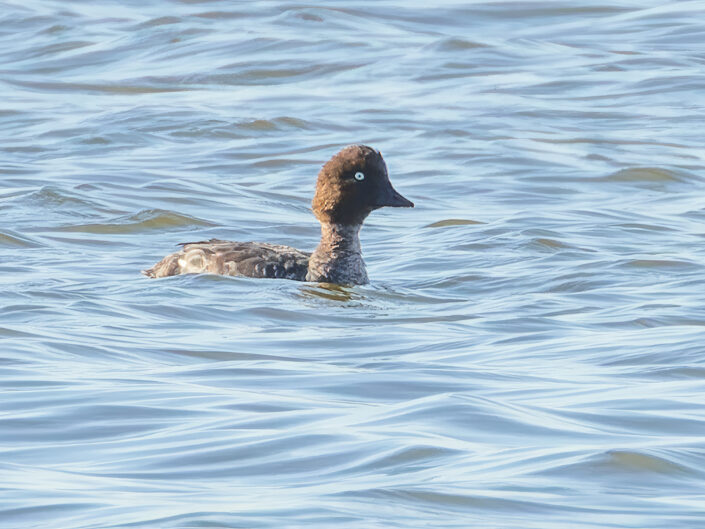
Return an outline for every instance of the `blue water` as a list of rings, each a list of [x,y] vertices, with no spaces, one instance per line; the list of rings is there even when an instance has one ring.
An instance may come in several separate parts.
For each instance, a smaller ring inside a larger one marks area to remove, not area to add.
[[[0,5],[0,527],[41,529],[170,528],[417,528],[550,529],[583,528],[696,529],[705,526],[705,149],[705,3],[699,1],[395,2],[320,3],[195,1],[103,2],[31,0]],[[414,210],[384,209],[370,215],[361,236],[371,284],[339,289],[304,283],[202,275],[150,280],[138,274],[184,242],[211,238],[269,241],[312,250],[320,232],[309,207],[318,168],[340,147],[360,141],[382,150],[395,187],[417,205]]]

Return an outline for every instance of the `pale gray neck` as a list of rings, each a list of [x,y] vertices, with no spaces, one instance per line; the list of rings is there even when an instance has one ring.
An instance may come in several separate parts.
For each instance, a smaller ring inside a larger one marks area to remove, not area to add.
[[[362,224],[356,224],[352,225],[329,223],[321,223],[321,239],[318,246],[310,258],[307,280],[345,284],[363,284],[368,282],[365,265],[362,258],[359,234]]]
[[[316,251],[322,250],[328,253],[338,254],[339,253],[352,253],[361,254],[361,248],[359,234],[361,228],[361,224],[346,225],[348,224],[321,223],[321,239]]]

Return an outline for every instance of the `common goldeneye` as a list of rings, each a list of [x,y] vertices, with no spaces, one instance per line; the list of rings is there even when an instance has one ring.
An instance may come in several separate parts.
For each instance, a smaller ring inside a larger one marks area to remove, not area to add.
[[[321,225],[321,241],[312,254],[287,246],[256,242],[235,242],[213,239],[206,241],[183,244],[183,249],[166,257],[143,273],[152,278],[191,273],[206,273],[263,278],[281,278],[293,280],[342,284],[366,284],[368,278],[361,252],[359,233],[365,218],[374,210],[385,206],[398,207],[414,207],[413,203],[402,196],[393,188],[389,180],[386,165],[379,151],[364,145],[351,145],[341,150],[324,165],[319,173],[312,208]]]

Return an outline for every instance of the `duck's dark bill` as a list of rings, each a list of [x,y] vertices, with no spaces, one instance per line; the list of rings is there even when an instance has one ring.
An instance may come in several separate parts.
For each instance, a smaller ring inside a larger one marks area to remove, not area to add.
[[[383,197],[381,197],[380,203],[377,205],[380,207],[414,207],[414,203],[404,197],[400,194],[390,185],[387,191]]]

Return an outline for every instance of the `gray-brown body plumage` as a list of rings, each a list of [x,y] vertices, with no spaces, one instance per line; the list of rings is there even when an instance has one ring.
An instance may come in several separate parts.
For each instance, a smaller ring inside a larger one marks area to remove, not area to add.
[[[151,268],[143,272],[150,277],[161,277],[192,273],[210,273],[223,275],[265,278],[277,278],[304,281],[307,273],[310,254],[287,246],[255,242],[236,242],[212,239],[212,240],[183,244],[183,250],[167,256]]]
[[[256,242],[234,242],[215,239],[199,242],[183,244],[183,250],[167,256],[154,266],[142,273],[153,278],[192,273],[211,273],[224,275],[326,282],[341,284],[363,284],[368,282],[367,272],[362,258],[359,234],[363,221],[370,212],[383,206],[402,207],[414,207],[412,203],[395,191],[388,179],[386,164],[378,151],[363,145],[352,145],[342,150],[323,166],[319,174],[313,204],[313,211],[321,225],[321,241],[312,254],[287,246]]]

